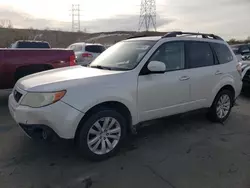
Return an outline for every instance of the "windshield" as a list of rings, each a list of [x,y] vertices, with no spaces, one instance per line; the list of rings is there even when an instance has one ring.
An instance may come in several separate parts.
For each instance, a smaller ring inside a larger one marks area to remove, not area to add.
[[[125,41],[117,43],[113,46],[112,46],[105,51],[93,61],[90,65],[90,67],[104,67],[112,69],[123,70],[130,70],[135,68],[144,56],[149,50],[156,42],[157,41]]]

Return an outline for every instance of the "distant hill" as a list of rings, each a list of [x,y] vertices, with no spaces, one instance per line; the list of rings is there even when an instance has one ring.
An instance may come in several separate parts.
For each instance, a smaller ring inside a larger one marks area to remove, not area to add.
[[[39,34],[43,34],[41,38],[37,38],[37,40],[42,40],[47,41],[51,44],[52,48],[64,48],[75,42],[85,42],[100,43],[109,46],[121,40],[123,40],[131,36],[147,34],[148,35],[153,35],[157,36],[166,34],[166,32],[149,32],[123,31],[103,32],[95,33],[73,32],[60,31],[52,30],[46,30],[24,29],[2,28],[0,28],[0,48],[4,48],[8,47],[12,43],[18,40],[33,40],[35,36]],[[238,41],[232,38],[229,42],[230,44],[243,43],[250,42],[250,36],[247,40],[243,41]]]
[[[119,41],[127,38],[134,35],[142,34],[144,33],[140,33],[133,31],[123,31],[105,32],[95,33],[73,32],[69,32],[50,30],[46,30],[24,29],[2,28],[0,28],[0,48],[4,48],[8,47],[12,43],[18,40],[33,40],[36,35],[41,34],[42,34],[42,38],[37,38],[37,40],[42,40],[47,41],[51,44],[52,48],[64,48],[75,42],[91,42],[100,43],[108,46],[113,44]],[[150,32],[147,34],[154,35],[162,35],[165,33],[155,32]]]

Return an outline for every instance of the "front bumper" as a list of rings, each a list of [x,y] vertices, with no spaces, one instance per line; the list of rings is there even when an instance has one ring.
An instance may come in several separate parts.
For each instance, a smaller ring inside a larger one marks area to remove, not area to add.
[[[39,124],[31,125],[19,124],[19,125],[28,136],[34,139],[49,139],[49,140],[59,136],[54,132],[54,130],[49,127],[45,125],[37,125]],[[43,137],[44,133],[42,132],[46,132],[46,138],[44,135]]]
[[[59,137],[66,139],[70,139],[74,138],[77,127],[80,121],[84,114],[65,103],[61,101],[59,101],[51,105],[39,108],[34,108],[23,106],[16,102],[12,92],[9,97],[8,105],[11,116],[13,117],[17,124],[21,125],[25,125],[26,129],[28,130],[35,126],[40,125],[45,125],[52,129]]]

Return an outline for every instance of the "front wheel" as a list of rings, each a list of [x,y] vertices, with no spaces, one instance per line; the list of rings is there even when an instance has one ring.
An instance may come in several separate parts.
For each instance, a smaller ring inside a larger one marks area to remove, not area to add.
[[[79,134],[77,139],[80,152],[83,156],[91,160],[102,160],[115,154],[118,149],[119,149],[120,145],[126,134],[126,120],[121,114],[114,110],[110,109],[104,109],[97,112],[90,116],[82,126]]]
[[[233,105],[233,94],[231,91],[227,90],[222,90],[224,91],[219,92],[216,97],[211,107],[210,108],[208,116],[210,120],[214,121],[215,122],[224,122],[228,117],[230,115],[231,109]]]

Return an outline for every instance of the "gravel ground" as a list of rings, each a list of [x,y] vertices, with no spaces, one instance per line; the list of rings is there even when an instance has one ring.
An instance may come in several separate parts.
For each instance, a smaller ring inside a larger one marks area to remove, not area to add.
[[[60,141],[50,144],[35,142],[28,138],[15,123],[10,116],[7,107],[7,102],[8,92],[0,92],[0,188],[84,188],[88,187],[99,188],[117,188],[138,187],[149,188],[153,187],[176,188],[233,188],[237,187],[242,188],[246,188],[250,187],[250,149],[249,145],[250,141],[250,97],[242,95],[238,100],[228,120],[223,124],[212,123],[207,120],[203,112],[192,113],[178,117],[174,117],[154,122],[152,125],[141,128],[136,136],[130,136],[126,144],[116,156],[105,161],[96,163],[90,162],[83,159],[78,155],[71,141]]]

